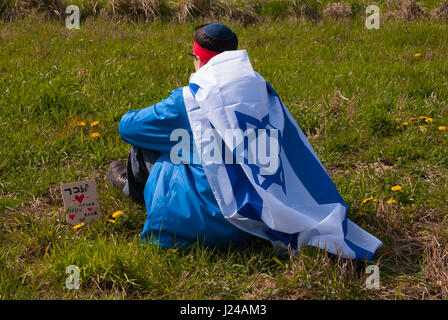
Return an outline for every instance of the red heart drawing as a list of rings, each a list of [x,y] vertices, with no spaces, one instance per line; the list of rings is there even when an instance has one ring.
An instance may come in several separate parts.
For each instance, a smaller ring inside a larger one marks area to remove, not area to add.
[[[88,211],[92,211],[92,208],[88,208]]]
[[[75,195],[75,199],[79,202],[81,203],[84,198],[84,197],[83,193],[81,196]]]
[[[74,220],[75,215],[74,214],[70,214],[72,215],[69,215],[69,218],[72,220]]]

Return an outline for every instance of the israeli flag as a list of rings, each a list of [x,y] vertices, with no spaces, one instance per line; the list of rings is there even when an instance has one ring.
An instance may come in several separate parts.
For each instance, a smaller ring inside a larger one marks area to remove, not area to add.
[[[245,232],[271,241],[275,248],[287,248],[294,251],[303,246],[315,246],[350,259],[370,260],[382,242],[346,218],[348,209],[306,137],[273,88],[252,67],[246,50],[225,51],[212,58],[207,64],[191,75],[189,85],[182,90],[197,152],[214,195],[225,218],[231,223]],[[212,141],[221,143],[223,148],[209,149]]]

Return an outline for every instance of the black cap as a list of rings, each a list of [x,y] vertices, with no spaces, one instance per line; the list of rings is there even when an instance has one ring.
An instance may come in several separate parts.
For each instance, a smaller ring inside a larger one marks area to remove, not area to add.
[[[228,27],[223,24],[219,23],[214,23],[212,24],[204,24],[196,27],[195,31],[195,35],[194,39],[200,46],[211,51],[218,52],[220,53],[226,51],[233,50],[237,50],[238,44],[238,39],[235,33]]]

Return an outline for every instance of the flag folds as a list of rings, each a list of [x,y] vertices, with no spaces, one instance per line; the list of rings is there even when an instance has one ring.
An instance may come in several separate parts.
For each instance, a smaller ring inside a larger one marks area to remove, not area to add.
[[[382,242],[346,218],[348,207],[320,162],[308,140],[275,91],[252,67],[246,50],[225,51],[213,58],[190,77],[190,84],[183,89],[184,100],[194,138],[196,155],[200,159],[213,193],[224,216],[230,223],[251,234],[271,241],[276,248],[289,248],[294,251],[303,246],[316,246],[335,254],[340,254],[347,258],[369,260]]]

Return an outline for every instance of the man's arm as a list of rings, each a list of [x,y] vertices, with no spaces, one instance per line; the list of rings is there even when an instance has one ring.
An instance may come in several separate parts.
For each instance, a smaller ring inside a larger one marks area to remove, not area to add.
[[[139,110],[132,110],[123,115],[118,127],[119,133],[123,140],[132,145],[140,148],[157,151],[164,153],[170,152],[171,147],[178,141],[170,141],[171,132],[175,129],[179,128],[190,129],[183,99],[182,87],[172,91],[169,97],[149,107]]]

